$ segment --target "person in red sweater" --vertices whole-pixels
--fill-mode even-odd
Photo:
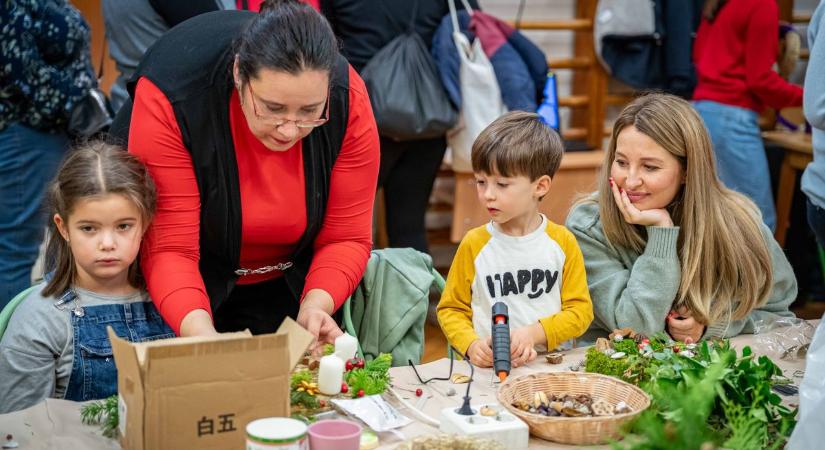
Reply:
[[[727,187],[747,195],[758,205],[765,223],[773,230],[776,222],[768,164],[757,120],[760,112],[766,107],[777,109],[802,105],[802,87],[785,82],[773,69],[778,52],[779,18],[776,0],[707,0],[705,6],[704,16],[694,43],[693,58],[697,73],[697,84],[693,96],[695,107],[702,117],[712,139],[720,178]]]
[[[337,50],[337,42],[327,21],[308,5],[294,1],[264,2],[260,15],[242,11],[220,11],[195,17],[167,33],[145,56],[129,89],[134,103],[119,113],[112,134],[128,137],[128,149],[146,164],[158,187],[158,212],[141,249],[141,265],[149,291],[162,316],[179,335],[205,335],[248,328],[254,333],[274,332],[285,316],[293,317],[318,338],[318,343],[332,342],[341,332],[332,316],[356,287],[363,274],[370,251],[372,211],[379,160],[379,138],[364,83]]]

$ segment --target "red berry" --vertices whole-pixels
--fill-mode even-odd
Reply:
[[[345,370],[347,371],[351,371],[354,367],[351,361],[347,360],[345,364]]]
[[[325,407],[326,403],[326,401],[322,399],[319,400],[319,404],[321,407]]]
[[[357,393],[357,397],[363,397],[365,394],[363,389],[359,389]]]
[[[681,351],[679,346],[674,346],[673,350],[675,353],[679,353]]]
[[[423,390],[421,388],[417,388],[415,392],[415,394],[417,397],[421,397],[423,394]]]
[[[347,393],[348,391],[348,387],[346,383],[344,381],[341,386],[341,392],[343,393]]]
[[[364,360],[361,358],[356,358],[355,361],[354,366],[358,368],[363,368],[365,364]]]

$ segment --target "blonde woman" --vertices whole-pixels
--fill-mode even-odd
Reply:
[[[794,315],[787,308],[797,295],[797,284],[789,263],[751,200],[723,186],[717,176],[711,142],[701,119],[689,103],[677,97],[664,94],[649,94],[633,101],[621,112],[615,123],[597,192],[575,205],[565,224],[576,237],[583,253],[596,320],[587,336],[592,338],[614,328],[629,327],[646,334],[666,331],[675,339],[687,342],[710,337],[724,337],[751,332],[756,321]]]

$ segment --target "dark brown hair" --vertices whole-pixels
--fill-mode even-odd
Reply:
[[[260,12],[238,38],[235,43],[235,52],[237,56],[240,82],[245,83],[251,78],[256,78],[260,69],[265,68],[296,75],[306,70],[320,70],[330,73],[339,55],[338,42],[327,20],[308,4],[294,0],[268,0],[263,3]]]
[[[142,225],[145,231],[154,214],[156,203],[156,191],[155,186],[144,165],[123,148],[100,141],[90,141],[72,149],[63,162],[49,188],[48,197],[50,215],[49,226],[50,231],[46,257],[46,272],[54,272],[43,291],[44,297],[61,295],[76,282],[77,271],[69,243],[62,236],[52,218],[54,214],[59,214],[66,224],[75,206],[80,200],[114,194],[122,195],[133,202],[140,212]],[[143,288],[143,281],[138,269],[138,257],[129,267],[128,282],[136,288]]]
[[[562,141],[557,132],[542,122],[537,114],[520,111],[513,111],[503,115],[484,129],[475,141],[472,148],[472,171],[491,174],[496,172],[505,177],[524,175],[534,181],[543,175],[554,176],[559,167],[564,150]]]

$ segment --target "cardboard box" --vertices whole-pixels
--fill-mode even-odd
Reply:
[[[247,332],[227,334],[211,338],[181,338],[141,343],[132,343],[116,336],[110,328],[109,333],[118,373],[120,443],[125,450],[207,449],[245,449],[245,428],[248,423],[259,418],[290,415],[289,384],[291,372],[313,340],[313,336],[288,317],[275,334],[253,336]]]

